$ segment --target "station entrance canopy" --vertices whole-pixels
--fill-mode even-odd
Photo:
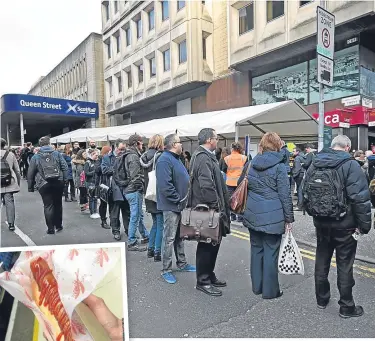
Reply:
[[[44,135],[55,134],[57,130],[61,130],[65,127],[76,129],[81,126],[87,119],[98,118],[99,112],[98,104],[91,102],[76,101],[65,99],[18,94],[6,94],[1,97],[1,130],[2,134],[6,132],[8,141],[9,139],[10,126],[18,126],[21,137],[21,143],[24,143],[24,136],[25,128],[29,139],[29,135],[40,137]]]
[[[97,141],[113,141],[120,138],[126,140],[132,135],[136,133],[147,139],[151,137],[155,134],[160,134],[164,136],[172,133],[176,133],[184,140],[196,140],[198,134],[201,129],[209,127],[215,129],[221,138],[229,139],[242,137],[249,135],[253,138],[260,138],[264,133],[272,131],[277,132],[282,138],[286,139],[299,138],[312,140],[317,137],[318,126],[317,121],[297,102],[293,100],[282,102],[210,112],[152,120],[145,122],[121,126],[103,128],[87,129],[81,129],[57,136],[52,139],[52,143],[66,143],[75,141],[82,142],[87,141],[91,139]]]

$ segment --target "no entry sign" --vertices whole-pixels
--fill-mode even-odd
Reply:
[[[334,48],[335,26],[335,16],[329,12],[323,9],[322,7],[318,6],[317,9],[317,53],[330,59],[333,59],[334,55]]]

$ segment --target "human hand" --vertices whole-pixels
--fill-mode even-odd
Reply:
[[[112,341],[124,341],[124,332],[122,322],[122,320],[117,318],[109,309],[106,305],[103,299],[91,294],[83,301],[94,314],[99,322],[103,327]]]
[[[292,230],[292,224],[290,223],[286,223],[285,226],[285,228],[287,232],[291,232]]]

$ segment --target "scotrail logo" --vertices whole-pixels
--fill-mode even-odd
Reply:
[[[71,105],[68,101],[67,106],[68,104],[68,110],[65,112],[68,113],[72,111],[76,114],[87,114],[94,115],[96,112],[96,108],[84,107],[80,107],[79,104]]]
[[[71,111],[72,111],[77,114],[77,109],[76,109],[78,106],[78,104],[73,105],[73,107],[68,101],[67,106],[68,104],[68,110],[65,112],[68,113]]]

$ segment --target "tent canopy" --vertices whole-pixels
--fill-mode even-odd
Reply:
[[[215,129],[220,136],[227,139],[234,138],[237,133],[238,138],[249,134],[252,138],[260,138],[264,133],[272,131],[277,133],[283,138],[303,137],[306,138],[317,136],[318,126],[317,122],[297,101],[292,100],[282,102],[217,111],[158,119],[129,125],[101,128],[79,129],[50,139],[52,143],[66,143],[75,141],[84,142],[89,140],[102,141],[113,141],[119,138],[127,140],[132,134],[136,133],[147,139],[151,137],[155,134],[160,134],[164,136],[173,133],[178,133],[180,137],[190,140],[195,140],[200,130],[209,127]]]

